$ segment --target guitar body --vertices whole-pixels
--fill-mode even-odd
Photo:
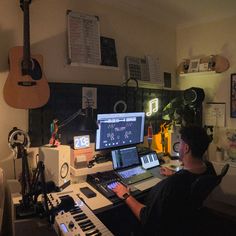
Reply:
[[[50,91],[49,86],[45,77],[42,71],[43,57],[40,55],[32,55],[32,68],[26,73],[22,70],[23,54],[23,47],[15,47],[9,50],[10,71],[4,86],[3,92],[4,98],[7,104],[15,108],[24,109],[29,109],[41,107],[47,103],[49,99]]]

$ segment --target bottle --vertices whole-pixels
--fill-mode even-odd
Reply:
[[[148,132],[147,136],[148,146],[150,150],[151,148],[153,136],[153,131],[151,122],[150,121],[148,128]]]

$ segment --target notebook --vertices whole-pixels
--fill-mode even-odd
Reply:
[[[131,184],[144,180],[148,178],[153,177],[153,174],[149,171],[143,168],[139,158],[138,155],[137,148],[135,147],[128,147],[126,148],[119,149],[115,150],[112,150],[111,155],[112,153],[112,158],[113,168],[120,177],[125,184]]]

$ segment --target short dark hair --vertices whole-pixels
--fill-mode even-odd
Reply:
[[[189,126],[186,126],[181,128],[180,131],[181,139],[187,144],[188,144],[191,150],[193,157],[201,159],[203,158],[203,155],[207,149],[211,140],[207,133],[205,129],[199,126],[193,125]]]

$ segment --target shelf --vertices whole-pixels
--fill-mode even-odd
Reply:
[[[178,77],[182,77],[197,76],[209,76],[214,75],[218,75],[221,73],[217,73],[214,71],[206,71],[202,72],[194,72],[179,74]]]
[[[78,63],[72,62],[74,63],[67,64],[67,66],[78,67],[83,67],[92,68],[99,69],[114,70],[119,70],[119,67],[110,66],[100,65],[91,64],[83,63]]]
[[[162,85],[154,81],[149,81],[137,80],[138,84],[138,87],[141,88],[145,88],[158,89],[162,89],[164,88],[164,84]],[[136,87],[137,85],[135,81],[134,80],[130,80],[128,83],[128,87]],[[124,80],[123,85],[125,85],[126,81],[125,82]]]
[[[144,81],[138,80],[139,87],[144,88],[154,88],[163,89],[164,85],[164,84],[162,85],[156,82],[150,81]]]
[[[112,163],[111,161],[107,161],[107,162],[96,164],[91,168],[86,168],[88,167],[83,168],[79,168],[77,169],[71,166],[70,171],[72,175],[72,176],[76,177],[81,176],[85,176],[89,174],[92,174],[97,172],[101,172],[109,170],[113,170]]]

